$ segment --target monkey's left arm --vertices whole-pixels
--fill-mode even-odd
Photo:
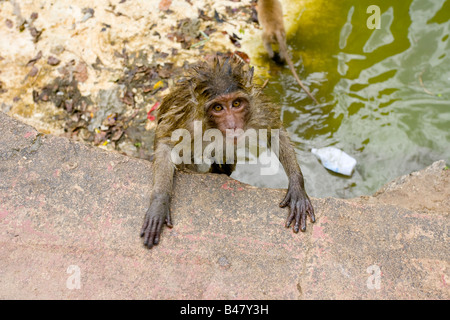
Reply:
[[[150,248],[159,243],[161,233],[164,224],[171,228],[172,226],[170,211],[170,203],[173,184],[174,172],[175,168],[170,156],[171,148],[167,143],[161,142],[156,144],[155,153],[155,159],[153,165],[153,187],[151,196],[149,209],[146,213],[140,235],[144,238],[144,245]]]
[[[279,159],[284,168],[289,180],[289,185],[287,193],[280,205],[280,207],[284,207],[289,206],[290,209],[288,217],[286,221],[286,227],[290,227],[295,218],[295,223],[293,227],[294,232],[302,231],[306,231],[306,218],[308,214],[312,222],[315,222],[314,210],[310,200],[304,189],[304,179],[299,165],[298,164],[296,154],[286,131],[283,127],[280,131]]]

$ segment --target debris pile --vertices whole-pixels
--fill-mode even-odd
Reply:
[[[53,119],[61,122],[65,136],[124,153],[135,157],[152,159],[155,122],[155,112],[169,88],[183,73],[198,56],[205,57],[212,56],[218,51],[223,55],[238,54],[246,63],[250,60],[247,54],[239,50],[243,29],[235,24],[238,17],[246,24],[256,22],[255,2],[233,1],[233,6],[226,5],[221,11],[213,7],[210,2],[186,1],[191,6],[197,5],[197,17],[183,17],[171,9],[175,5],[169,0],[161,0],[158,7],[161,19],[152,23],[149,28],[151,36],[174,44],[165,51],[161,50],[154,41],[150,41],[145,49],[132,50],[124,40],[121,50],[113,50],[114,67],[104,62],[98,55],[94,62],[89,63],[80,57],[75,57],[67,61],[60,54],[72,50],[62,44],[40,50],[26,65],[28,72],[22,82],[28,84],[32,102],[38,105],[53,104],[60,112],[53,115]],[[13,12],[16,17],[16,26],[10,18],[5,20],[5,28],[18,28],[20,32],[28,30],[37,49],[41,36],[47,32],[45,28],[36,28],[39,13],[33,12],[28,19],[23,19],[22,9],[17,2],[11,1],[14,7]],[[88,82],[97,83],[104,74],[108,74],[109,80],[113,85],[106,89],[88,90],[81,88]],[[86,24],[91,19],[95,19],[101,9],[86,7],[81,9],[79,25]],[[127,0],[122,0],[116,5],[110,5],[107,9],[117,17],[127,16],[127,12],[118,9]],[[223,48],[211,43],[216,36],[228,39],[228,45]],[[6,82],[0,80],[0,95],[9,91]],[[104,33],[113,26],[103,21],[99,32]],[[22,94],[14,97],[13,101],[18,102],[28,100]],[[227,31],[225,26],[238,27],[236,32]],[[167,20],[177,21],[164,28],[163,24],[167,25]],[[10,110],[11,106],[2,105],[2,109]],[[73,36],[83,32],[77,29]],[[189,54],[193,59],[184,59]],[[110,45],[116,45],[113,40]]]

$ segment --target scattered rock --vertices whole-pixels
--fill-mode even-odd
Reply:
[[[88,75],[87,66],[84,62],[79,62],[76,66],[74,71],[74,75],[75,79],[79,82],[84,82],[88,79]]]
[[[84,8],[83,7],[82,12],[84,15],[81,21],[81,22],[85,22],[86,21],[94,16],[95,10],[91,8]]]
[[[55,66],[59,64],[61,61],[57,58],[53,56],[49,56],[47,60],[47,64],[52,65],[50,66]]]
[[[5,22],[6,26],[11,29],[12,27],[13,29],[13,23],[10,19],[6,19]]]
[[[180,67],[169,58],[182,54],[210,56],[215,52],[204,51],[204,47],[215,33],[220,36],[228,20],[247,15],[250,19],[251,10],[248,5],[243,4],[232,10],[229,6],[224,10],[215,9],[203,2],[193,13],[197,12],[197,17],[174,18],[170,0],[163,0],[158,2],[163,19],[170,19],[174,21],[169,32],[167,26],[162,30],[163,22],[155,22],[149,26],[149,30],[161,39],[169,39],[174,42],[172,48],[161,50],[157,44],[151,44],[145,49],[134,52],[129,50],[126,41],[121,49],[113,51],[115,60],[121,65],[119,69],[103,62],[103,57],[97,56],[94,63],[88,63],[82,58],[84,54],[73,55],[74,49],[67,42],[52,44],[51,49],[45,48],[28,61],[29,70],[22,84],[32,85],[30,93],[33,102],[37,104],[51,103],[65,112],[54,116],[62,123],[65,136],[80,140],[110,149],[127,152],[132,156],[148,159],[152,157],[155,122],[155,110],[167,92],[167,88],[189,67],[190,63],[187,59]],[[81,28],[80,23],[86,22],[95,16],[104,33],[118,27],[103,18],[97,5],[81,7],[82,17],[72,23],[73,32],[70,37],[77,37],[90,28],[87,23]],[[45,19],[45,15],[27,5],[27,12],[31,12],[29,19],[23,18],[19,1],[12,1],[17,19],[16,25],[24,30],[28,29],[36,44],[45,28],[41,30],[32,25],[40,19]],[[80,89],[81,84],[86,90],[86,85],[106,75],[110,78],[109,82],[114,84],[111,89],[101,89],[90,94],[81,94]],[[122,1],[118,4],[105,6],[105,11],[113,14],[117,17],[128,17],[122,6],[126,1]],[[239,37],[231,32],[230,40],[239,46]],[[60,75],[49,80],[47,76],[56,70]],[[1,82],[0,93],[7,92],[6,83]],[[12,28],[14,23],[10,20],[5,20],[6,28]],[[244,61],[249,62],[249,57],[243,52],[239,52]],[[56,68],[46,68],[41,61],[45,54],[45,64]],[[13,101],[24,101],[23,97],[19,95]],[[220,52],[224,56],[230,56],[233,52]],[[115,45],[113,38],[111,45]],[[47,81],[42,84],[43,78]]]
[[[171,3],[172,5],[172,0],[161,0],[159,4],[159,10],[163,11],[167,11],[170,7]]]

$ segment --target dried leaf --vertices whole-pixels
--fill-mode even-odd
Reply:
[[[144,86],[143,89],[142,87],[143,93],[147,93],[153,90],[153,86],[149,85],[148,86]]]
[[[30,27],[29,29],[30,33],[33,38],[33,42],[37,43],[39,39],[43,31],[44,30],[38,30],[34,27]]]
[[[237,35],[233,33],[233,35],[229,35],[229,38],[232,43],[237,47],[240,48],[241,46],[238,40],[242,40]]]
[[[42,51],[39,51],[37,55],[35,57],[28,61],[27,66],[33,66],[42,56]]]
[[[172,0],[161,0],[159,4],[159,10],[164,11],[168,10],[169,9],[171,4],[172,4]]]
[[[116,141],[120,139],[124,132],[122,128],[118,128],[113,134],[111,137],[111,141]]]
[[[37,67],[33,66],[29,73],[28,72],[28,76],[33,77],[35,77],[37,75],[38,71],[39,71]]]
[[[221,23],[225,22],[225,20],[219,16],[219,14],[216,9],[214,12],[214,20],[215,18],[216,22]]]
[[[106,119],[102,122],[102,125],[110,127],[111,126],[115,125],[117,117],[117,114],[115,113],[108,115]]]
[[[198,18],[203,20],[206,21],[210,21],[213,19],[211,18],[210,17],[206,15],[205,11],[201,9],[198,9]]]
[[[121,99],[122,101],[123,102],[128,105],[134,105],[134,94],[130,91],[126,91],[126,92],[123,98]]]
[[[36,104],[39,100],[39,95],[38,91],[34,90],[33,89],[32,93],[33,100]],[[1,85],[0,88],[1,90]]]
[[[250,63],[250,58],[246,53],[239,51],[235,51],[234,54],[240,57],[244,62],[249,63]]]
[[[74,72],[75,72],[74,76],[77,81],[80,82],[85,82],[88,78],[87,66],[86,65],[84,62],[79,62],[75,68]]]
[[[69,113],[72,112],[74,104],[72,99],[68,99],[70,100],[65,100],[65,108]]]
[[[106,132],[102,131],[99,131],[98,129],[94,130],[96,131],[94,139],[94,143],[97,145],[101,143],[105,138],[106,136]]]
[[[61,61],[57,58],[53,56],[49,56],[47,60],[47,64],[52,65],[50,66],[55,66],[59,64]]]

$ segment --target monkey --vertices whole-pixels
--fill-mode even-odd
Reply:
[[[318,104],[318,102],[315,98],[304,85],[296,73],[293,63],[288,53],[286,41],[286,35],[283,20],[283,15],[281,3],[277,0],[258,0],[258,20],[263,30],[262,38],[264,46],[270,58],[278,62],[287,62],[289,68],[297,82],[300,86],[315,103]],[[280,54],[275,54],[272,48],[272,44],[276,44],[277,42],[279,46]]]
[[[250,129],[278,129],[279,135],[278,157],[289,179],[288,189],[284,198],[279,205],[283,207],[289,206],[289,212],[285,225],[288,229],[292,224],[294,233],[306,230],[306,221],[308,214],[311,221],[315,222],[314,209],[305,190],[303,176],[294,149],[287,132],[282,123],[280,108],[272,103],[262,92],[262,88],[252,82],[254,69],[234,55],[226,58],[217,55],[212,59],[198,62],[187,71],[187,75],[176,83],[170,92],[166,95],[157,111],[157,123],[154,142],[155,150],[153,168],[153,187],[150,198],[150,205],[146,213],[140,234],[146,247],[151,248],[159,243],[164,224],[171,229],[173,225],[170,210],[170,204],[175,168],[183,168],[183,164],[177,165],[172,161],[171,154],[176,142],[172,141],[174,131],[181,128],[193,134],[195,121],[200,121],[203,130],[214,129],[228,139],[229,132],[233,133]],[[209,172],[231,175],[237,162],[227,163],[223,160],[212,163]],[[231,134],[231,140],[236,144],[236,135]],[[189,140],[188,144],[193,144],[194,140]],[[194,164],[192,170],[197,169]]]

